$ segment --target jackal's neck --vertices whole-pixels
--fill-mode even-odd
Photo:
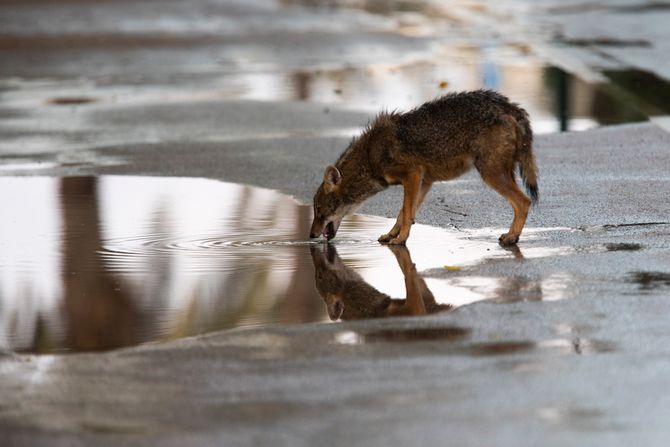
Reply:
[[[341,194],[346,203],[351,204],[358,204],[375,194],[385,189],[388,185],[384,179],[376,174],[371,164],[367,144],[363,141],[367,135],[363,135],[352,143],[350,147],[345,151],[335,165],[342,175]]]
[[[342,174],[342,194],[348,203],[360,203],[375,194],[385,189],[389,186],[381,171],[380,160],[384,159],[390,149],[398,144],[395,131],[396,127],[397,115],[393,113],[381,113],[367,127],[359,137],[353,140],[349,147],[340,157],[335,165]]]

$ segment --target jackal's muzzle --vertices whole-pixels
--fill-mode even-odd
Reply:
[[[310,238],[316,238],[322,235],[328,240],[334,238],[338,230],[341,220],[342,219],[337,219],[331,220],[326,223],[322,221],[315,219],[313,222],[310,232]]]

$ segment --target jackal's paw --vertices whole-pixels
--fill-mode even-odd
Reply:
[[[507,234],[503,234],[499,237],[499,241],[500,245],[505,246],[511,246],[517,244],[519,237],[518,235],[513,235],[509,233],[505,233]]]
[[[383,243],[387,243],[393,239],[394,237],[392,234],[388,233],[382,235],[378,238],[378,242]]]
[[[388,241],[388,244],[391,245],[405,245],[407,239],[399,237],[395,237]]]

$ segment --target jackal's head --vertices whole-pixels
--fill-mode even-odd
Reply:
[[[352,210],[353,205],[346,202],[342,190],[342,177],[340,172],[336,167],[331,165],[326,168],[323,181],[319,187],[314,197],[313,205],[314,217],[310,232],[310,238],[315,238],[323,234],[329,240],[335,237],[343,217]]]
[[[348,271],[337,254],[335,247],[329,244],[324,246],[324,251],[311,245],[310,250],[315,270],[315,283],[317,290],[323,299],[327,309],[330,318],[334,321],[340,318],[344,311],[344,286],[347,282],[346,279]]]

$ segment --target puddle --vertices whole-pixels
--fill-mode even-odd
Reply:
[[[585,253],[600,253],[609,252],[632,251],[639,251],[645,248],[643,244],[628,242],[619,242],[615,243],[609,243],[586,245],[574,247],[576,252]],[[594,230],[583,230],[586,231],[596,231]]]
[[[521,352],[530,351],[536,348],[536,343],[529,341],[506,341],[502,342],[489,342],[473,344],[465,347],[461,350],[461,353],[473,356],[491,356],[512,354]]]
[[[411,328],[397,328],[367,331],[342,331],[334,334],[333,342],[340,345],[358,345],[376,343],[407,343],[411,342],[420,343],[435,341],[439,341],[443,353],[453,355],[464,355],[474,357],[502,356],[541,350],[563,355],[589,355],[610,353],[616,351],[616,345],[610,342],[576,337],[572,339],[557,338],[538,341],[518,340],[489,341],[472,343],[464,343],[471,333],[471,329],[454,326],[446,327]]]
[[[631,228],[631,229],[652,227],[659,226],[666,226],[670,225],[670,222],[642,222],[638,223],[631,223],[611,224],[595,225],[581,226],[577,228],[579,231],[590,232],[617,231],[615,230],[624,229]]]
[[[498,90],[523,106],[531,114],[534,133],[545,133],[567,130],[585,130],[604,124],[646,120],[645,115],[638,113],[623,113],[629,108],[626,100],[605,90],[599,85],[586,82],[556,67],[545,65],[508,47],[484,46],[457,46],[443,50],[447,53],[441,57],[458,63],[444,63],[435,58],[404,64],[379,64],[366,66],[308,70],[287,74],[284,80],[280,80],[275,84],[287,86],[283,99],[342,104],[373,112],[382,109],[407,110],[448,92],[486,88]],[[257,86],[247,84],[243,90],[250,92],[257,90]],[[256,100],[258,95],[249,93]]]
[[[610,82],[607,87],[612,94],[628,101],[630,110],[635,110],[647,116],[653,116],[666,115],[670,114],[670,82],[659,77],[649,72],[638,70],[623,70],[619,71],[604,71]]]
[[[86,97],[58,97],[54,98],[50,98],[47,102],[48,104],[57,105],[77,105],[88,104],[98,101],[94,98]]]
[[[487,88],[497,89],[523,106],[530,114],[535,134],[585,130],[604,125],[641,121],[660,114],[658,106],[648,106],[646,98],[636,96],[638,90],[612,83],[602,84],[589,83],[507,47],[483,47],[464,46],[444,49],[445,54],[437,58],[419,58],[412,62],[364,64],[323,67],[319,65],[299,68],[276,66],[270,71],[244,66],[229,72],[223,71],[219,79],[196,85],[185,83],[176,88],[159,85],[107,85],[91,82],[14,80],[0,99],[0,108],[22,112],[19,116],[3,120],[3,128],[14,133],[0,142],[0,150],[11,153],[29,148],[34,152],[51,152],[54,148],[83,150],[95,147],[180,139],[192,134],[187,120],[177,125],[161,114],[146,113],[142,116],[153,124],[145,128],[137,128],[134,121],[120,132],[118,116],[134,116],[139,108],[157,105],[221,104],[226,101],[246,100],[275,102],[294,101],[323,105],[324,116],[342,108],[373,113],[382,110],[409,110],[424,102],[449,92]],[[239,138],[282,138],[287,135],[266,135],[267,130],[258,129],[250,133],[242,125],[239,135],[226,133],[205,121],[201,125],[209,128],[206,140],[218,141]],[[359,133],[358,127],[333,125],[328,134],[348,137]],[[323,137],[325,132],[308,127],[295,129],[300,135]],[[49,133],[48,139],[36,134],[36,129]],[[81,134],[82,138],[71,140],[68,135]],[[358,125],[366,125],[363,118]]]
[[[576,338],[572,340],[562,339],[555,339],[543,340],[538,342],[532,341],[515,341],[485,342],[468,345],[457,349],[457,353],[473,356],[488,356],[507,355],[536,350],[536,349],[549,350],[562,354],[568,354],[585,355],[609,353],[616,351],[616,346],[610,342],[598,340]]]
[[[643,245],[636,243],[607,243],[604,248],[608,251],[637,251],[642,249]]]
[[[639,285],[640,290],[647,291],[657,290],[657,289],[670,287],[670,273],[654,271],[639,271],[637,272],[633,272],[629,275],[628,282],[635,283]]]
[[[59,164],[55,162],[48,161],[44,162],[40,161],[32,161],[28,160],[24,161],[11,160],[10,162],[4,164],[4,161],[0,161],[0,170],[4,173],[14,173],[22,171],[29,171],[46,170],[55,168],[59,166]]]
[[[584,431],[602,430],[606,428],[604,420],[607,414],[605,411],[595,408],[569,407],[543,407],[538,410],[537,415],[541,420],[552,425],[568,428],[573,430]],[[615,427],[608,427],[611,429]]]
[[[415,342],[438,341],[442,342],[453,341],[457,341],[463,339],[471,332],[468,328],[453,327],[417,328],[380,329],[380,330],[363,332],[347,331],[339,332],[335,334],[334,339],[335,343],[345,345],[357,345],[369,343],[390,342]]]
[[[586,355],[615,352],[617,348],[615,344],[608,341],[591,339],[579,337],[576,337],[570,340],[562,338],[556,339],[545,340],[537,343],[537,347],[547,349],[553,349],[568,354]]]
[[[419,272],[451,265],[463,269],[491,258],[514,258],[519,255],[497,246],[498,228],[472,238],[442,229],[416,224],[408,248],[387,248],[376,241],[393,224],[393,220],[356,215],[344,221],[333,245],[308,240],[312,209],[274,191],[204,179],[106,176],[100,177],[0,177],[0,207],[13,211],[0,221],[0,348],[28,352],[57,352],[103,350],[194,335],[219,330],[279,323],[323,322],[332,320],[425,314],[444,311],[478,300],[530,293],[534,299],[551,299],[534,285],[529,292],[518,292],[526,286],[501,280],[481,278],[492,286],[478,291],[458,283],[458,270],[439,278],[424,278]],[[367,338],[416,339],[458,336],[458,329],[368,334]],[[528,257],[556,254],[530,247],[523,252]],[[524,235],[531,241],[535,232],[531,227]]]

